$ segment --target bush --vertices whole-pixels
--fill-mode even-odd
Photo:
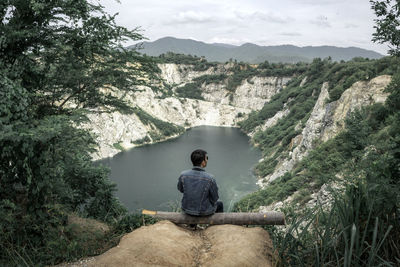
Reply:
[[[203,100],[204,100],[203,96],[200,94],[202,93],[201,88],[201,84],[199,83],[188,83],[183,86],[179,87],[177,87],[175,92],[176,92],[179,97],[196,99]]]
[[[387,90],[391,93],[384,105],[376,104],[352,113],[346,121],[345,130],[334,138],[320,145],[298,164],[293,171],[277,179],[266,188],[245,197],[234,206],[237,211],[255,210],[261,205],[268,205],[276,201],[282,201],[297,191],[296,202],[284,209],[288,226],[285,232],[276,227],[267,227],[273,237],[274,245],[279,256],[279,266],[397,266],[400,261],[400,198],[398,192],[400,188],[400,156],[400,112],[395,100],[400,84],[400,74],[394,76]],[[332,183],[339,185],[339,189],[330,189],[330,193],[334,200],[328,204],[318,203],[313,209],[304,209],[300,204],[307,201],[309,193],[313,193],[323,185]]]
[[[185,130],[183,127],[167,122],[158,119],[153,117],[149,114],[141,109],[137,107],[135,109],[134,107],[134,112],[144,124],[149,125],[153,125],[159,130],[150,132],[150,136],[154,141],[157,140],[161,140],[162,138],[171,136],[177,134],[183,133]]]

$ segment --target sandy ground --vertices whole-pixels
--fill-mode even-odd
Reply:
[[[142,227],[124,236],[120,241],[119,245],[98,256],[82,260],[63,266],[272,266],[272,246],[271,241],[267,232],[260,227],[249,228],[232,225],[223,225],[211,226],[203,230],[198,230],[194,231],[183,227],[180,227],[168,221],[162,221],[152,225]]]

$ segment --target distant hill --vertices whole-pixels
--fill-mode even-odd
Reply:
[[[291,45],[267,46],[260,46],[252,43],[248,43],[238,46],[228,44],[216,43],[210,44],[189,39],[180,39],[172,37],[165,37],[152,42],[142,42],[143,49],[139,52],[152,56],[157,56],[164,53],[171,52],[190,55],[203,56],[209,61],[225,62],[231,59],[251,63],[260,63],[266,61],[272,62],[295,63],[301,61],[310,62],[314,58],[325,58],[330,56],[335,61],[343,60],[348,61],[355,57],[360,57],[372,59],[377,59],[384,56],[376,52],[355,47],[344,48],[332,46],[313,46],[299,47]]]

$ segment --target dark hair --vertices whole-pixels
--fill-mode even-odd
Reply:
[[[197,149],[191,153],[191,160],[193,164],[193,166],[200,166],[203,160],[205,160],[207,152],[203,150],[199,149]]]

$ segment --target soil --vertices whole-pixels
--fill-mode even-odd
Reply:
[[[144,226],[124,236],[120,241],[119,245],[98,256],[81,260],[81,261],[64,265],[65,266],[272,266],[272,244],[268,232],[261,228],[257,227],[247,228],[247,227],[231,225],[221,225],[211,226],[205,229],[195,230],[185,227],[178,226],[168,221],[162,221],[150,226]]]

